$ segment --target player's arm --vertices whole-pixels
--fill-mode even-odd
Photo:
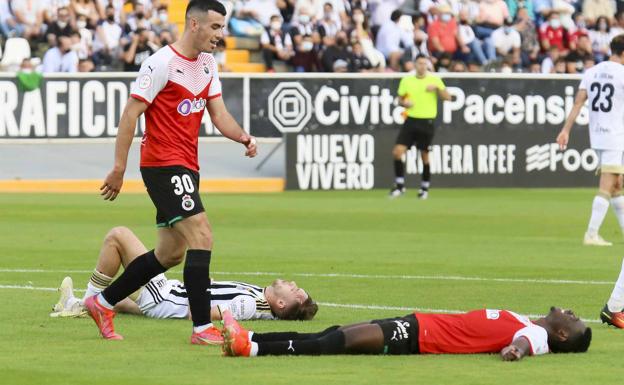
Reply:
[[[399,105],[403,107],[408,108],[412,107],[413,105],[412,101],[410,99],[408,94],[404,94],[406,95],[399,96]]]
[[[257,153],[256,139],[249,135],[244,131],[227,110],[222,98],[223,97],[217,97],[209,100],[207,107],[211,120],[217,129],[226,137],[242,144],[246,147],[245,155],[249,157],[254,157]]]
[[[502,349],[500,353],[502,360],[507,361],[517,361],[521,359],[526,355],[530,354],[531,350],[530,344],[527,338],[523,337],[518,337],[509,345]]]
[[[584,104],[587,99],[587,93],[586,89],[579,89],[575,98],[574,105],[567,118],[561,131],[556,138],[556,142],[558,143],[561,150],[564,150],[567,146],[571,129]]]
[[[133,140],[138,117],[148,108],[147,104],[132,97],[130,97],[121,116],[115,145],[115,160],[113,168],[105,179],[103,184],[100,188],[101,194],[105,200],[114,200],[120,192],[127,163],[128,153]]]

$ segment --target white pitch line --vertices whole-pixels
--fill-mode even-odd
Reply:
[[[536,278],[509,278],[458,276],[432,275],[377,275],[361,274],[339,273],[292,273],[270,272],[225,272],[218,271],[211,273],[217,275],[226,275],[230,276],[235,275],[253,276],[294,277],[339,278],[370,279],[420,280],[468,281],[487,282],[516,283],[531,283],[552,284],[575,285],[612,285],[615,283],[611,281],[577,280]],[[0,273],[33,273],[86,274],[92,273],[92,270],[57,270],[35,269],[16,269],[0,268]],[[181,274],[181,272],[176,271],[172,271],[168,274]]]
[[[329,307],[354,309],[375,310],[381,310],[404,311],[412,312],[415,311],[427,313],[446,313],[457,314],[466,312],[462,310],[440,309],[436,309],[416,307],[394,306],[371,305],[353,304],[344,304],[325,302],[318,302],[319,305]],[[35,291],[58,291],[58,288],[42,287],[37,287],[29,285],[0,285],[0,289],[28,290]],[[585,322],[592,323],[598,323],[602,321],[595,319],[581,319]],[[543,315],[528,314],[530,315],[524,315],[532,319],[543,317]],[[86,290],[75,289],[76,292],[83,292]]]

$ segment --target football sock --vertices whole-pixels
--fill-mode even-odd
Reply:
[[[151,250],[135,259],[126,267],[124,271],[119,277],[100,293],[98,298],[102,305],[111,309],[116,304],[133,293],[155,276],[168,270],[160,264],[155,255],[154,250]]]
[[[394,162],[395,182],[395,183],[398,188],[403,188],[405,183],[404,173],[405,174],[404,164],[402,160],[396,160],[395,158]]]
[[[317,339],[326,335],[336,330],[341,326],[335,325],[321,332],[317,333],[308,333],[286,332],[255,333],[252,335],[251,340],[253,342],[273,342],[277,341],[298,340],[304,340]]]
[[[101,273],[95,268],[87,285],[87,289],[83,298],[85,299],[91,296],[98,294],[105,289],[111,284],[113,278]]]
[[[189,249],[186,254],[186,259],[183,271],[183,277],[188,296],[191,315],[195,332],[198,332],[211,326],[210,308],[211,297],[210,286],[209,269],[211,258],[211,250]]]
[[[624,196],[620,195],[611,198],[611,204],[616,215],[618,222],[623,233],[624,233]]]
[[[345,353],[345,334],[341,331],[335,330],[319,338],[308,340],[292,340],[269,342],[261,342],[257,343],[258,347],[257,356],[270,355],[328,355]]]
[[[421,188],[426,189],[428,190],[431,177],[430,166],[430,164],[423,164],[422,176],[421,183]],[[425,184],[426,182],[426,186],[425,188]]]
[[[608,210],[609,206],[609,201],[605,197],[603,193],[599,193],[599,194],[595,196],[592,206],[592,210],[587,232],[590,236],[594,236],[598,234],[599,230]]]
[[[624,259],[621,270],[609,300],[607,303],[608,309],[613,312],[621,312],[624,308]]]

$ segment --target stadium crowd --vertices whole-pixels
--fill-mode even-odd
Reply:
[[[303,72],[330,72],[413,71],[413,59],[420,54],[428,55],[437,72],[489,71],[547,73],[577,73],[609,57],[609,41],[616,35],[624,32],[624,1],[607,0],[222,0],[228,11],[226,35],[259,39],[263,59],[268,71],[274,71],[276,61],[289,70]],[[0,0],[0,36],[3,41],[11,37],[25,37],[30,44],[33,56],[40,59],[42,72],[133,71],[137,71],[143,61],[160,47],[175,40],[179,34],[176,24],[169,21],[167,0],[132,0],[131,12],[124,12],[124,0]],[[225,44],[220,44],[216,57],[225,72]]]

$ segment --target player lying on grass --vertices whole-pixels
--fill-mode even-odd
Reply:
[[[551,307],[549,314],[532,322],[527,318],[507,310],[476,310],[461,314],[435,314],[413,313],[404,317],[390,318],[343,326],[334,326],[318,333],[307,334],[292,332],[264,333],[253,333],[242,328],[227,310],[223,312],[225,342],[223,348],[226,355],[239,356],[292,355],[373,354],[444,354],[499,353],[502,359],[508,361],[518,360],[527,355],[539,355],[547,353],[585,352],[591,343],[592,331],[572,311]]]
[[[316,314],[318,307],[306,291],[298,287],[295,282],[276,279],[271,286],[264,287],[233,281],[211,281],[211,315],[213,320],[221,319],[217,306],[230,309],[235,318],[240,320],[263,319],[310,320]],[[71,278],[67,277],[61,285],[61,299],[54,307],[54,311],[51,315],[57,317],[74,317],[85,313],[82,300],[100,292],[109,285],[121,266],[126,266],[147,249],[131,230],[125,227],[115,227],[109,231],[103,242],[95,269],[87,285],[87,289],[83,299],[74,297]],[[190,312],[186,290],[182,282],[165,278],[165,274],[159,274],[138,291],[115,306],[115,311],[120,312],[144,315],[151,318],[190,318]],[[221,334],[215,329],[216,334]]]

